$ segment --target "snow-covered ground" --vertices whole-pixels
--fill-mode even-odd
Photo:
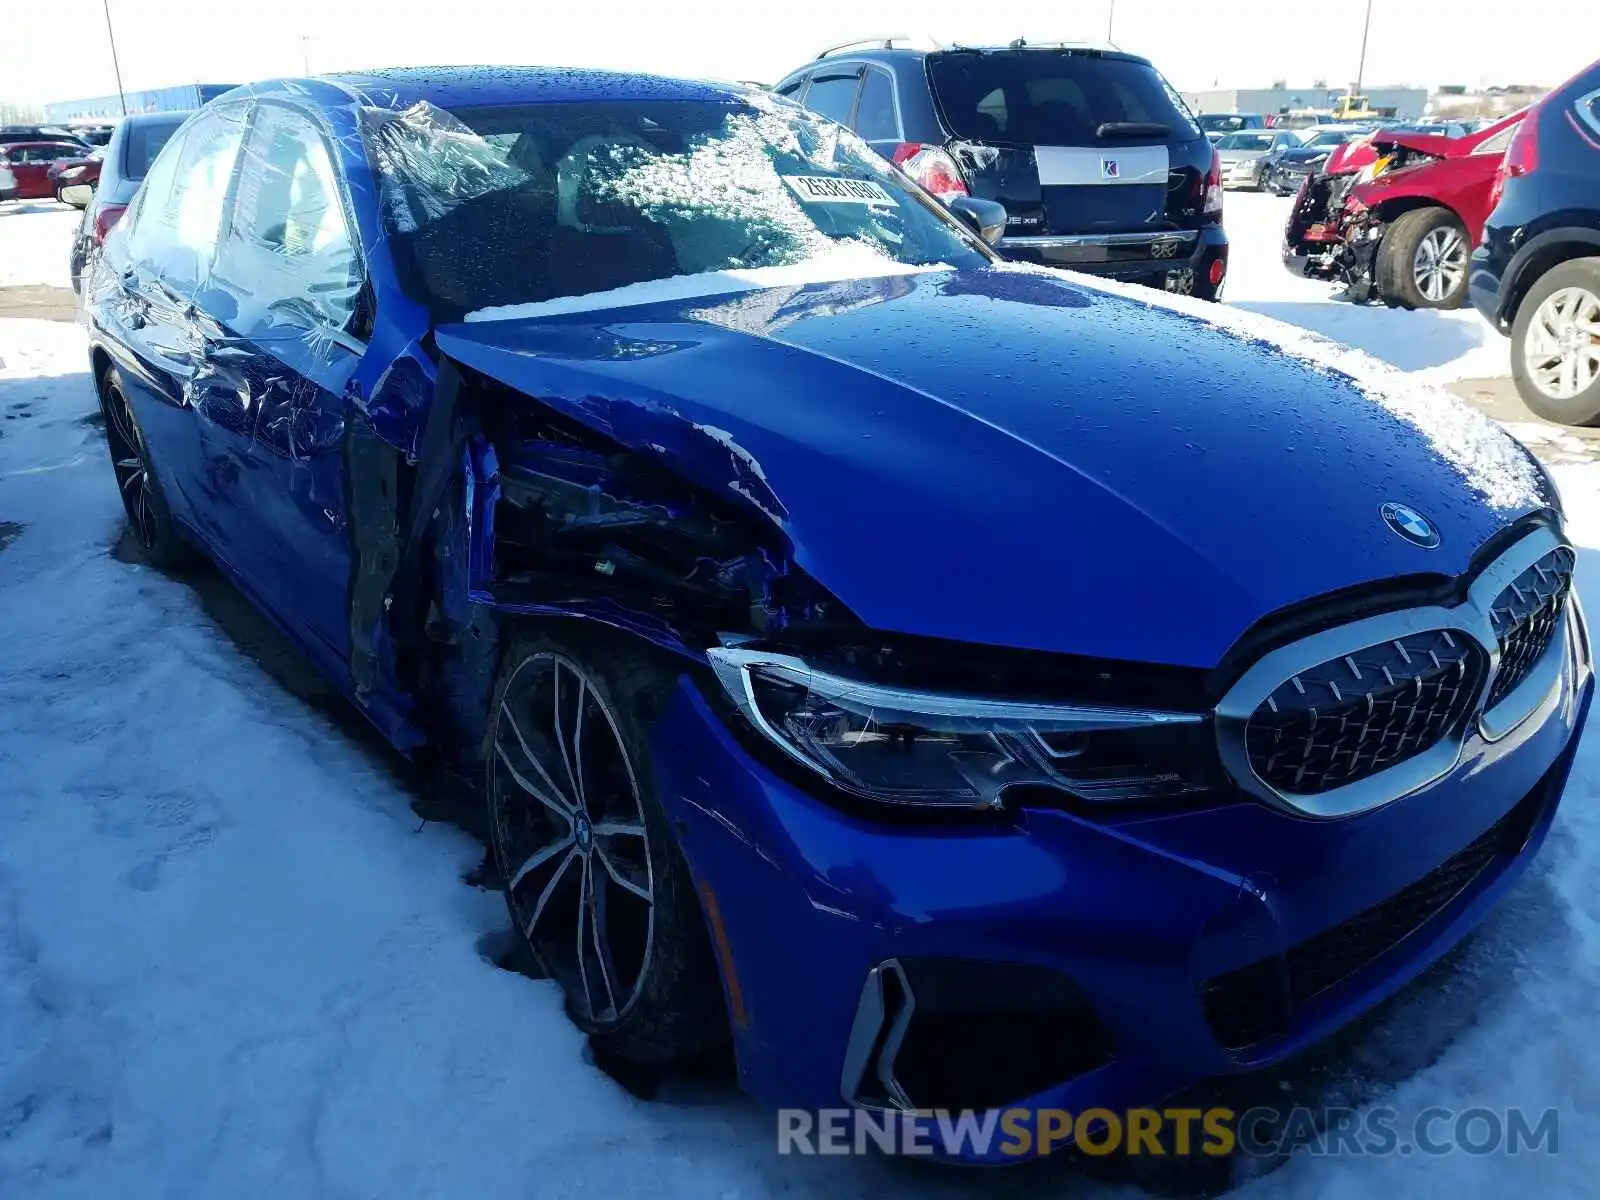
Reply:
[[[1063,1160],[1008,1173],[965,1173],[872,1159],[777,1157],[773,1118],[722,1081],[672,1080],[656,1102],[642,1103],[586,1062],[583,1040],[564,1018],[554,986],[496,968],[479,946],[505,926],[499,899],[462,882],[482,852],[464,833],[418,821],[393,763],[367,739],[287,694],[214,622],[194,588],[112,556],[123,520],[93,410],[80,330],[38,320],[0,322],[0,1198],[558,1196],[758,1197],[1136,1195],[1130,1185],[1098,1182]],[[1282,1080],[1297,1103],[1561,1109],[1560,1154],[1295,1159],[1238,1187],[1249,1198],[1593,1194],[1600,1150],[1586,1135],[1600,1106],[1600,746],[1582,751],[1557,827],[1534,869],[1453,961],[1345,1041],[1334,1058]],[[1335,306],[1326,287],[1288,279],[1278,267],[1271,200],[1229,196],[1236,250],[1231,300],[1347,338],[1412,371],[1458,370],[1479,346],[1466,319]],[[1580,553],[1579,590],[1600,611],[1600,465],[1556,466]],[[0,270],[8,271],[58,231],[58,214],[0,215]]]
[[[20,201],[0,205],[0,287],[24,285],[42,285],[66,288],[70,286],[68,247],[81,219],[80,211],[49,201]]]
[[[1436,383],[1509,375],[1507,340],[1493,331],[1471,307],[1450,312],[1392,310],[1380,305],[1361,306],[1331,301],[1338,288],[1327,282],[1291,276],[1283,267],[1278,253],[1292,200],[1263,193],[1228,192],[1223,210],[1231,244],[1230,271],[1224,294],[1230,304],[1318,332]]]

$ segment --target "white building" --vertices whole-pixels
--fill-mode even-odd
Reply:
[[[1301,110],[1327,111],[1336,107],[1347,90],[1342,87],[1273,87],[1249,89],[1225,89],[1183,93],[1184,100],[1195,113],[1252,113],[1275,114]],[[1393,116],[1400,120],[1419,120],[1424,114],[1430,94],[1426,88],[1390,86],[1363,88],[1371,107],[1376,113],[1393,108]]]

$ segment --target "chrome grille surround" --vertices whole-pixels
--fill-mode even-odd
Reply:
[[[1449,773],[1458,764],[1465,741],[1474,728],[1487,741],[1499,740],[1555,700],[1566,661],[1579,652],[1587,669],[1586,641],[1576,638],[1576,602],[1565,589],[1552,609],[1548,636],[1541,655],[1503,655],[1493,612],[1511,586],[1551,555],[1572,552],[1558,532],[1542,525],[1521,538],[1475,577],[1463,603],[1399,609],[1325,630],[1267,652],[1235,682],[1217,705],[1215,723],[1221,761],[1242,790],[1297,816],[1330,819],[1367,811],[1423,789]],[[1372,665],[1373,652],[1385,647],[1439,644],[1441,633],[1472,648],[1462,662],[1478,656],[1479,669],[1464,668],[1458,673],[1466,698],[1440,687],[1418,711],[1429,719],[1427,735],[1406,740],[1407,732],[1421,732],[1406,719],[1397,726],[1346,731],[1342,741],[1323,738],[1312,745],[1335,776],[1320,790],[1293,791],[1296,781],[1286,770],[1260,770],[1262,731],[1272,732],[1271,720],[1257,723],[1255,761],[1251,752],[1251,724],[1281,690],[1347,660]],[[1503,657],[1520,677],[1497,688]],[[1387,697],[1364,688],[1358,697],[1362,709]],[[1528,622],[1501,621],[1504,628],[1520,629]],[[1424,686],[1435,676],[1420,673]]]

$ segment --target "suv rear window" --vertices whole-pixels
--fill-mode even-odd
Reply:
[[[1023,49],[981,52],[958,51],[929,54],[927,60],[933,93],[953,134],[963,140],[1052,145],[1086,145],[1095,143],[1099,126],[1106,123],[1153,123],[1167,127],[1169,135],[1187,140],[1201,135],[1180,98],[1149,63],[1093,52]]]
[[[185,118],[179,117],[168,121],[143,121],[130,125],[125,131],[126,142],[123,157],[123,176],[136,182],[144,178],[156,156],[181,125]]]

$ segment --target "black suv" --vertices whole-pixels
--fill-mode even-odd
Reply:
[[[996,249],[1006,257],[1143,282],[1210,299],[1217,298],[1227,267],[1228,242],[1222,226],[1222,188],[1217,154],[1179,97],[1147,60],[1117,50],[1019,41],[1003,47],[951,47],[928,51],[877,40],[833,47],[783,79],[772,89],[853,130],[942,201],[965,194],[1002,203],[1008,219]]]
[[[1540,417],[1571,425],[1600,426],[1600,63],[1596,63],[1547,95],[1520,123],[1508,146],[1491,194],[1493,209],[1471,263],[1469,289],[1473,304],[1496,328],[1512,337],[1512,373],[1522,400]]]

